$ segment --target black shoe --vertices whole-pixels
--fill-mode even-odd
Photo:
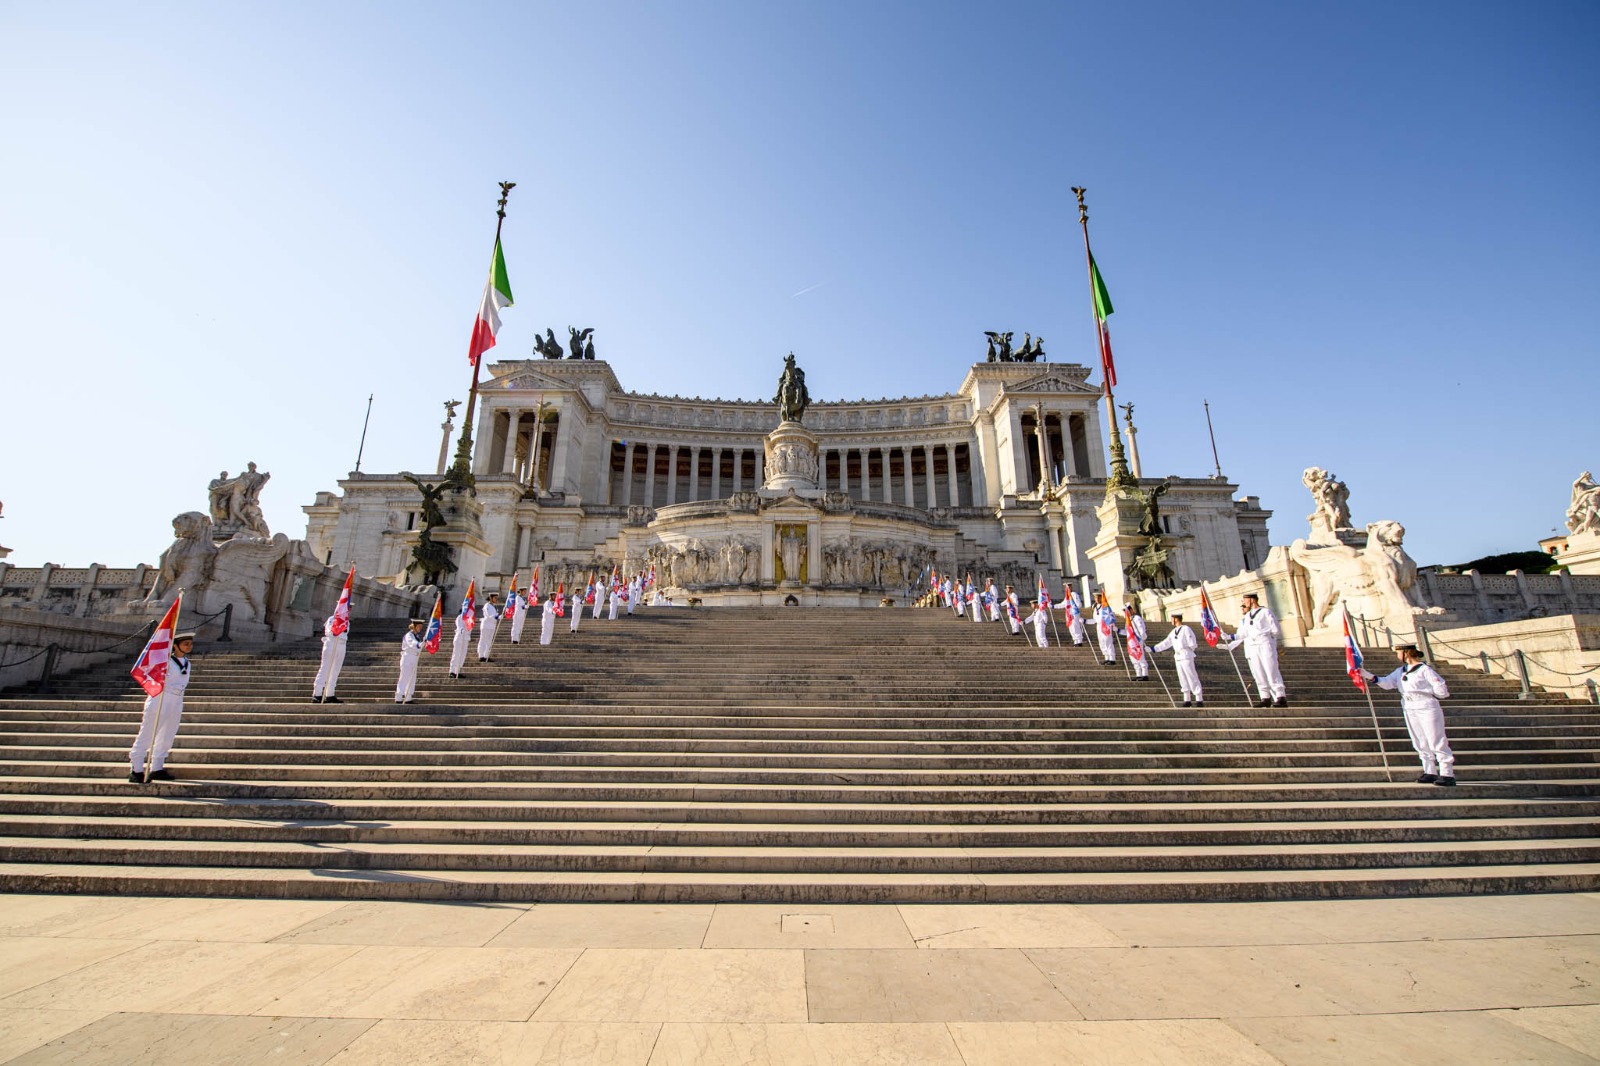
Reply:
[[[397,699],[393,702],[397,705],[401,704],[406,701],[399,700],[401,699]]]
[[[323,701],[323,697],[314,694],[311,698],[311,702],[315,704],[319,704]]]
[[[403,700],[404,704],[409,705],[415,703],[415,699],[407,699]]]
[[[338,704],[343,702],[336,697],[328,696],[321,701],[326,704]]]
[[[150,780],[155,781],[172,781],[173,777],[170,772],[164,769],[153,770],[150,775]]]
[[[1115,661],[1107,659],[1104,663],[1105,666],[1112,667],[1116,665]]]
[[[1273,702],[1273,707],[1283,708],[1287,707],[1288,703],[1286,697],[1277,697]]]
[[[1434,784],[1438,779],[1434,774],[1423,773],[1416,780],[1416,784]]]
[[[1456,787],[1456,780],[1454,776],[1442,775],[1435,779],[1433,783],[1437,786],[1444,787]]]
[[[1197,707],[1201,707],[1205,706],[1204,702],[1196,700],[1194,706]]]
[[[489,661],[487,657],[479,657],[479,662],[487,662]]]
[[[134,772],[130,772],[127,779],[129,783],[140,784],[144,784],[144,778],[142,773],[136,771]]]
[[[1258,706],[1261,707],[1270,707],[1274,704],[1271,698],[1264,698],[1259,701]]]
[[[456,673],[450,673],[448,676],[453,679],[459,679],[460,675]]]
[[[1190,701],[1186,700],[1182,703],[1182,707],[1189,708],[1191,705]]]

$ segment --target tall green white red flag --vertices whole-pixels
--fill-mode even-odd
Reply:
[[[499,310],[514,305],[501,244],[497,236],[491,267],[470,343],[469,362],[476,367],[480,362],[482,354],[496,344],[496,337],[501,323]]]
[[[1103,279],[1091,254],[1090,264],[1094,303],[1096,314],[1103,375],[1103,389],[1107,392],[1117,384],[1108,326],[1108,317],[1114,310]]]

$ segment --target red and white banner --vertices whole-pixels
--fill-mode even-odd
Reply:
[[[182,600],[181,593],[159,622],[130,673],[150,697],[157,697],[164,691],[174,634]]]
[[[331,634],[335,636],[345,633],[349,629],[350,605],[354,568],[352,564],[333,614],[330,627]]]

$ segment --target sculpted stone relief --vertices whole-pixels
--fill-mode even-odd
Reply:
[[[823,546],[823,577],[825,585],[841,587],[903,588],[909,579],[914,581],[933,560],[933,552],[929,548],[883,541],[871,541],[851,536],[826,542]]]
[[[1569,508],[1566,513],[1566,524],[1570,536],[1587,532],[1600,534],[1600,488],[1591,472],[1586,470],[1573,483]]]
[[[1290,558],[1307,571],[1313,604],[1311,621],[1314,629],[1339,624],[1335,610],[1341,603],[1349,606],[1353,614],[1371,619],[1382,618],[1398,631],[1407,632],[1413,627],[1413,616],[1427,608],[1417,581],[1417,565],[1403,548],[1404,528],[1397,522],[1386,520],[1367,525],[1367,545],[1361,551],[1341,543],[1317,544],[1298,539],[1289,547]]]

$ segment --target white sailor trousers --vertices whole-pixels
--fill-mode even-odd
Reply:
[[[1404,717],[1413,746],[1421,761],[1424,773],[1453,777],[1454,758],[1446,736],[1444,717],[1440,704],[1434,699],[1413,707],[1408,705],[1404,712]]]
[[[164,697],[149,697],[145,700],[140,727],[130,752],[130,768],[132,772],[142,772],[147,750],[151,749],[153,735],[153,750],[151,754],[151,772],[163,769],[181,721],[183,698],[181,693],[174,693],[169,690]],[[160,705],[159,726],[156,721],[158,704]]]
[[[1261,698],[1282,698],[1286,696],[1286,691],[1278,664],[1278,651],[1276,645],[1269,643],[1254,645],[1246,643],[1245,652],[1251,673]]]

